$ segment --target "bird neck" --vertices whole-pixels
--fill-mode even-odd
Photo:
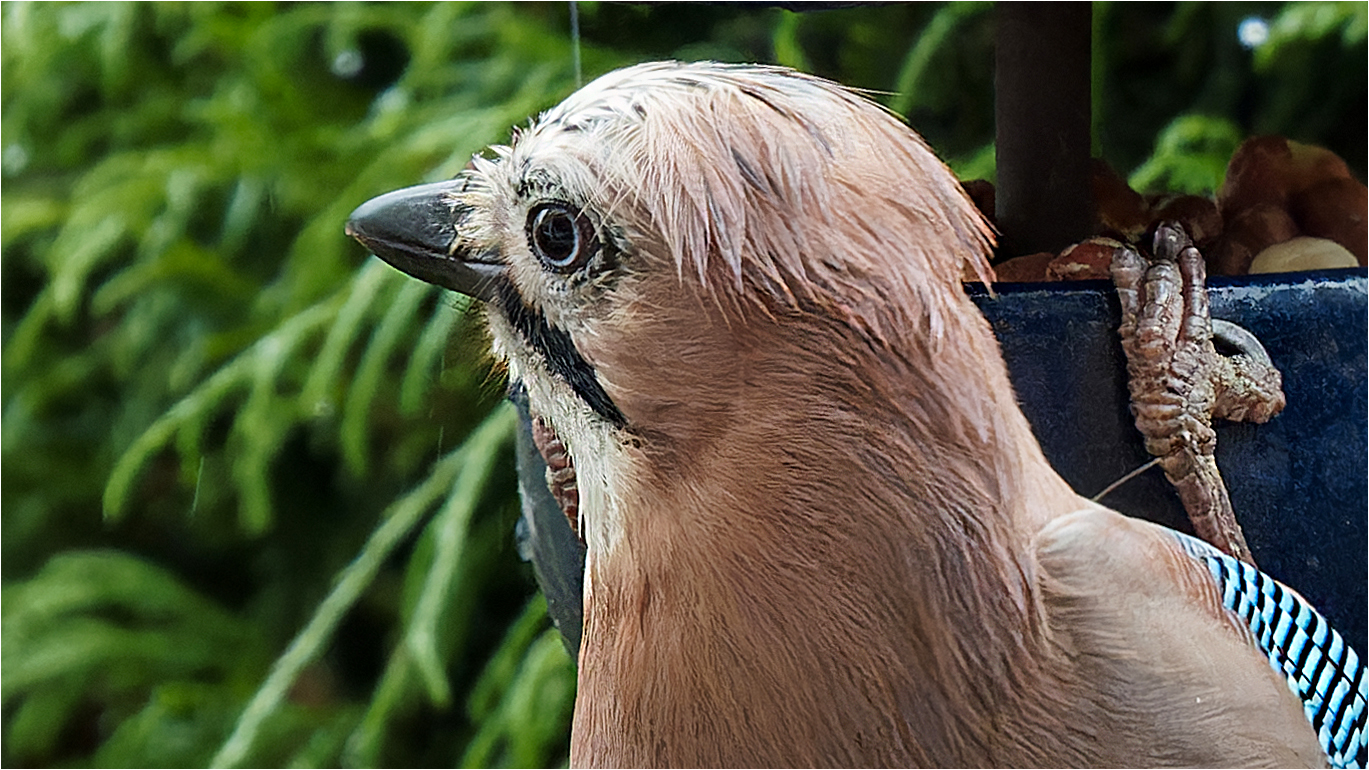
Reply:
[[[1082,504],[1048,466],[1014,400],[996,343],[976,312],[969,328],[940,350],[892,351],[831,329],[780,329],[727,333],[742,344],[711,368],[734,377],[726,399],[692,405],[696,419],[673,413],[667,388],[658,389],[657,415],[673,417],[672,440],[647,436],[619,493],[624,535],[609,553],[590,553],[586,574],[586,616],[572,756],[576,764],[922,764],[992,758],[995,716],[1039,666],[1029,540],[1042,522]],[[801,371],[802,388],[786,378]]]

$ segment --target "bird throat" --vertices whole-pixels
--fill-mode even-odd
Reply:
[[[505,283],[497,288],[497,302],[504,315],[532,349],[539,353],[552,373],[566,382],[576,395],[595,412],[618,428],[626,425],[626,418],[605,391],[598,380],[593,368],[581,355],[567,332],[551,325],[541,311],[526,304],[511,283]]]

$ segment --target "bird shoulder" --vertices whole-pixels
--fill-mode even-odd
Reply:
[[[1040,567],[1039,588],[1054,653],[1071,671],[1065,680],[1078,683],[1080,702],[1120,763],[1323,766],[1327,758],[1299,700],[1281,675],[1273,669],[1247,627],[1223,605],[1223,592],[1204,562],[1185,549],[1180,533],[1097,506],[1054,519],[1038,532],[1034,550]]]

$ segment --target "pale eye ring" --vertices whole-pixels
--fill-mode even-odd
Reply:
[[[583,212],[563,203],[553,202],[536,205],[529,212],[526,227],[528,241],[533,252],[548,269],[561,273],[573,272],[586,265],[599,248],[599,242],[594,226]]]

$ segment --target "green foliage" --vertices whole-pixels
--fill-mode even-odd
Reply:
[[[378,192],[452,176],[477,152],[576,88],[566,4],[177,4],[0,4],[0,172],[0,326],[3,399],[0,541],[3,762],[36,765],[543,765],[565,763],[575,672],[511,543],[517,504],[508,442],[512,420],[465,299],[409,279],[367,255],[341,233],[348,212]],[[1097,5],[1099,148],[1140,184],[1211,190],[1235,140],[1259,130],[1334,147],[1363,173],[1365,12],[1362,5],[1211,6],[1183,3],[1170,10]],[[646,58],[780,61],[865,89],[915,124],[960,175],[993,178],[992,15],[989,5],[892,4],[804,13],[730,5],[581,3],[581,62],[588,77]],[[1271,20],[1269,40],[1251,54],[1234,43],[1235,22],[1256,11]]]
[[[1351,3],[1235,3],[1180,3],[1161,14],[1152,6],[1126,3],[1095,3],[1094,65],[1094,107],[1098,152],[1126,177],[1138,172],[1145,184],[1167,184],[1170,178],[1194,191],[1208,188],[1214,167],[1224,170],[1229,153],[1228,125],[1240,138],[1260,134],[1275,134],[1333,149],[1363,178],[1366,164],[1365,72],[1365,37],[1354,31],[1364,25],[1364,6]],[[1241,23],[1262,19],[1269,27],[1269,39],[1252,50],[1245,49],[1237,35]],[[1164,158],[1141,172],[1149,159]]]
[[[345,239],[340,226],[354,205],[383,190],[454,174],[476,152],[574,88],[561,9],[466,5],[92,5],[4,5],[4,381],[5,758],[10,762],[197,765],[219,760],[257,764],[336,764],[350,742],[368,747],[367,763],[411,764],[459,757],[464,736],[488,727],[455,719],[450,746],[409,747],[394,737],[453,708],[452,686],[470,680],[531,587],[513,552],[508,408],[485,417],[498,395],[475,341],[459,335],[468,302],[399,274]],[[564,751],[565,717],[549,744],[529,743],[538,763],[555,762]],[[357,674],[346,631],[356,628],[375,651]],[[395,672],[376,689],[365,668]],[[606,70],[605,55],[590,47],[586,62]],[[273,666],[275,650],[303,627]]]
[[[574,674],[563,642],[556,629],[546,629],[546,602],[539,596],[530,601],[523,613],[510,627],[503,643],[471,690],[468,700],[468,709],[473,721],[482,726],[467,747],[461,762],[463,767],[528,766],[543,764],[547,749],[559,741],[558,728],[570,715],[573,706]]]
[[[1300,51],[1326,41],[1338,42],[1348,50],[1364,44],[1369,34],[1369,8],[1362,3],[1342,2],[1308,2],[1290,4],[1281,9],[1270,25],[1267,40],[1255,50],[1255,65],[1258,70],[1270,70],[1280,58],[1298,55]]]
[[[1242,137],[1237,128],[1228,120],[1200,115],[1182,115],[1165,127],[1157,138],[1154,152],[1150,158],[1133,172],[1128,180],[1131,187],[1141,192],[1178,192],[1205,195],[1212,195],[1219,189],[1225,174],[1227,162],[1240,143]]]
[[[68,712],[80,702],[83,692],[94,690],[107,700],[113,717],[143,722],[142,728],[158,734],[144,735],[141,742],[173,763],[203,764],[204,742],[177,746],[167,723],[175,723],[178,733],[212,731],[228,716],[225,705],[195,683],[207,681],[230,687],[247,685],[269,653],[255,628],[180,583],[175,576],[130,554],[107,551],[69,551],[53,557],[33,579],[3,589],[4,675],[0,698],[8,715],[7,751],[16,756],[46,756],[57,750]],[[127,754],[127,735],[101,750],[112,761],[145,759],[136,751]],[[157,689],[152,699],[144,705],[140,691],[151,684]],[[148,707],[165,712],[162,720],[147,720]]]

